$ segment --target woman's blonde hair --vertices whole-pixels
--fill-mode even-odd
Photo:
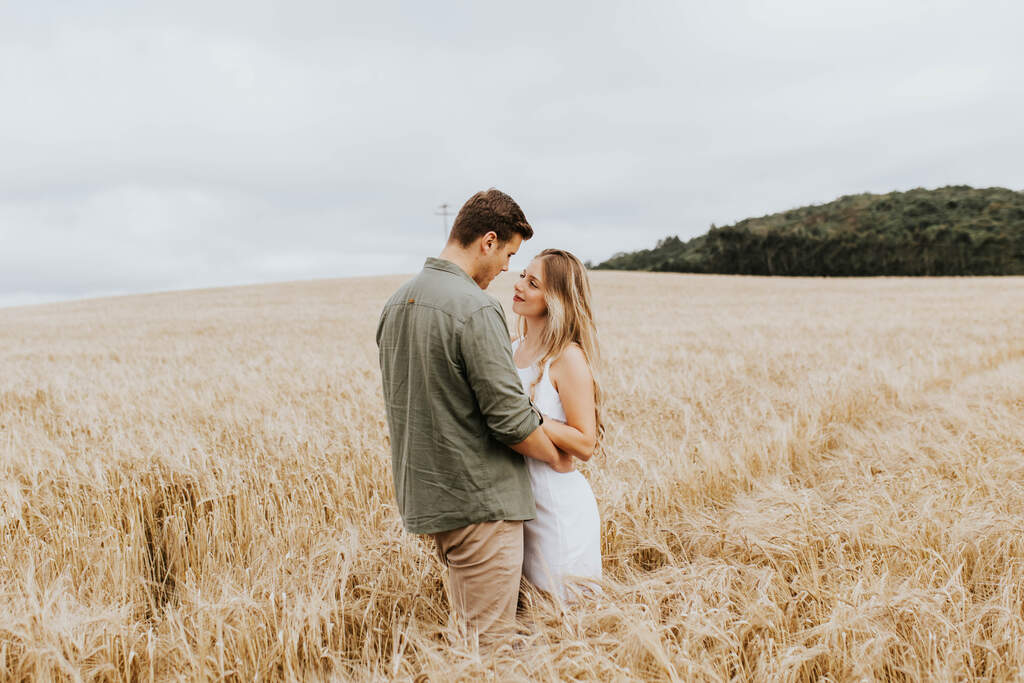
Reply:
[[[544,352],[536,364],[539,371],[528,392],[532,399],[547,362],[557,358],[573,343],[577,343],[582,350],[593,376],[594,383],[598,450],[604,435],[604,427],[602,419],[602,395],[596,366],[599,362],[599,348],[591,301],[591,292],[586,269],[577,257],[567,251],[555,249],[545,249],[534,258],[541,263],[545,301],[547,308],[546,326],[541,341]],[[525,338],[528,325],[526,318],[519,316],[517,323],[517,333],[520,338]]]

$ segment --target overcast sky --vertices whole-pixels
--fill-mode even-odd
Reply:
[[[350,2],[343,0],[177,0],[173,2],[0,0],[0,306],[120,293],[413,271],[444,242],[440,203],[457,207],[474,192],[494,185],[516,197],[538,234],[512,266],[544,247],[561,246],[596,262],[623,250],[647,248],[666,235],[695,236],[709,227],[853,193],[959,184],[1024,189],[1024,38],[1024,3],[1005,1],[820,0],[683,2]]]

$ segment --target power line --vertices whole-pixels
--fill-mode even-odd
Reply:
[[[446,203],[442,203],[438,208],[440,210],[435,211],[435,215],[443,216],[444,237],[447,241],[449,233],[447,221],[448,216],[450,215],[448,211],[450,205]]]

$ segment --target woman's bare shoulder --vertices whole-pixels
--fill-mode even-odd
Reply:
[[[553,362],[554,364],[561,363],[567,363],[586,362],[586,358],[581,346],[575,342],[571,342]]]
[[[553,378],[556,376],[564,376],[577,377],[584,376],[588,377],[592,374],[585,355],[582,349],[578,344],[574,342],[564,349],[560,355],[552,362],[551,367]]]

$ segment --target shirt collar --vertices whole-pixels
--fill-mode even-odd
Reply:
[[[423,267],[443,271],[460,276],[479,288],[479,285],[460,267],[456,264],[448,260],[432,257],[427,257]]]

